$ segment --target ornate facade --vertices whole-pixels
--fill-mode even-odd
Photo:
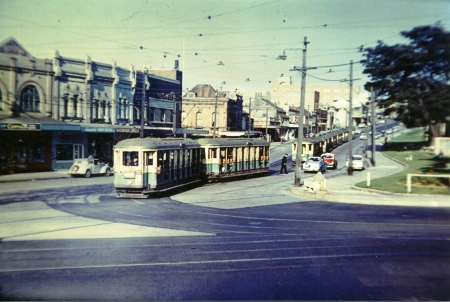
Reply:
[[[65,169],[69,168],[74,159],[91,155],[98,157],[112,164],[112,147],[115,142],[128,137],[140,135],[141,118],[144,119],[143,135],[162,136],[172,135],[179,124],[181,99],[182,75],[177,66],[172,70],[135,70],[131,64],[126,68],[117,66],[114,60],[109,64],[93,61],[88,55],[83,59],[64,58],[55,50],[49,58],[35,58],[13,38],[9,38],[0,44],[0,138],[4,143],[0,148],[1,172]]]

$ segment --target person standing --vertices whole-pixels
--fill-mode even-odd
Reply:
[[[282,159],[281,162],[280,174],[282,174],[284,169],[285,174],[288,174],[287,169],[287,160],[288,154],[285,154]]]

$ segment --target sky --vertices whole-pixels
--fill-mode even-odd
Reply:
[[[116,0],[0,0],[0,42],[12,36],[33,56],[51,58],[55,49],[64,57],[83,59],[89,54],[92,60],[107,63],[116,62],[118,66],[127,68],[131,63],[137,70],[147,66],[153,69],[172,69],[176,59],[183,74],[183,90],[191,89],[197,84],[209,84],[218,89],[233,91],[270,91],[270,82],[276,82],[280,75],[290,75],[294,84],[301,84],[300,72],[291,70],[302,65],[305,36],[307,40],[306,67],[318,67],[307,72],[306,84],[339,84],[350,76],[350,61],[354,61],[353,70],[354,85],[362,86],[369,80],[362,73],[363,67],[359,62],[363,57],[360,48],[376,46],[379,39],[389,45],[409,43],[399,33],[423,25],[433,25],[439,22],[446,30],[450,30],[450,0]],[[287,60],[276,60],[284,51]]]

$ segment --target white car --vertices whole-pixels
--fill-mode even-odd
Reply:
[[[361,123],[357,126],[360,128],[362,128],[366,127],[366,124],[365,123]]]
[[[353,155],[352,158],[352,164],[353,170],[364,170],[365,168],[364,164],[364,160],[363,156],[359,155]],[[346,162],[346,167],[348,167],[348,159]]]
[[[320,172],[324,173],[327,170],[328,164],[324,162],[322,158],[320,157],[310,157],[303,165],[303,170],[306,172]]]
[[[101,174],[107,176],[111,176],[111,167],[106,163],[100,162],[99,159],[95,159],[91,156],[87,158],[76,159],[70,169],[69,174],[73,177],[82,175],[87,178],[94,174]]]
[[[360,139],[362,140],[366,140],[367,138],[367,136],[363,131],[360,135]]]

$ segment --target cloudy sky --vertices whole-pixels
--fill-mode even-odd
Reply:
[[[450,31],[450,1],[446,0],[184,0],[66,0],[0,0],[0,41],[12,36],[35,57],[51,57],[52,50],[58,50],[62,56],[83,59],[87,53],[93,60],[108,63],[115,60],[119,66],[126,67],[131,64],[140,69],[145,65],[155,68],[173,68],[175,60],[179,60],[184,76],[183,88],[188,89],[197,84],[209,84],[225,90],[250,90],[269,91],[271,81],[275,81],[281,74],[290,75],[296,84],[300,82],[299,72],[290,71],[293,67],[302,65],[302,53],[304,36],[309,42],[307,52],[307,66],[320,68],[309,71],[306,83],[323,84],[335,84],[349,76],[349,64],[351,60],[357,62],[362,59],[360,47],[373,47],[379,39],[389,44],[406,43],[399,33],[421,25],[432,25],[439,21],[446,29]],[[354,64],[354,78],[362,78],[357,85],[363,85],[366,79],[362,74],[362,65]],[[287,56],[286,60],[276,60],[284,51]]]

